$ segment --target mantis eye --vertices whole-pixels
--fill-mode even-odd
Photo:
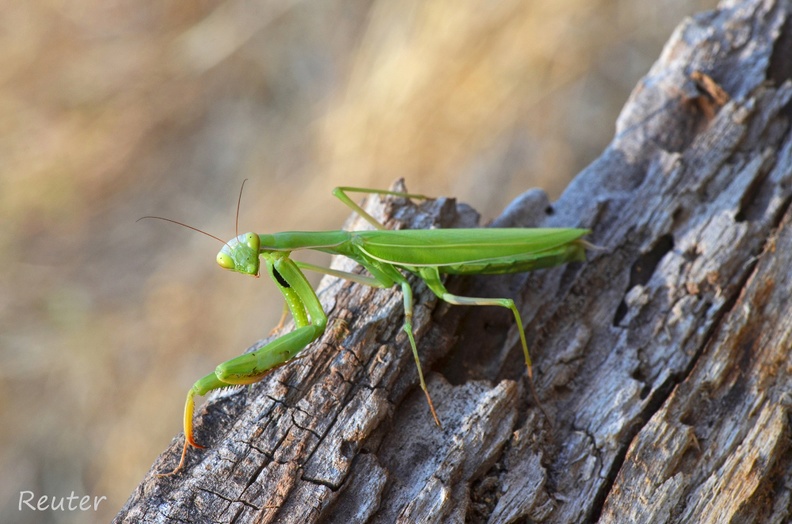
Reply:
[[[249,247],[258,254],[260,243],[260,239],[258,235],[254,233],[246,233],[245,236],[245,242],[247,245]]]
[[[235,269],[235,264],[232,258],[227,254],[223,252],[219,252],[217,256],[217,262],[222,268],[231,270]]]

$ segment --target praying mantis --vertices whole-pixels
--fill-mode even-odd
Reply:
[[[509,309],[513,314],[523,351],[529,380],[533,391],[532,365],[521,316],[512,299],[465,297],[450,293],[443,284],[442,275],[502,274],[524,272],[585,260],[585,249],[592,246],[581,238],[591,231],[580,228],[490,228],[466,229],[389,230],[349,197],[348,193],[376,194],[426,200],[427,196],[403,192],[337,186],[332,194],[372,226],[374,230],[354,231],[298,231],[269,234],[238,233],[239,200],[237,206],[237,236],[227,242],[196,228],[167,218],[146,216],[175,223],[214,238],[224,244],[217,256],[217,263],[224,269],[256,277],[262,272],[268,275],[282,295],[294,321],[295,328],[257,350],[223,362],[213,372],[198,380],[188,392],[184,412],[184,445],[179,463],[174,470],[161,476],[173,475],[183,470],[189,447],[203,448],[193,437],[194,398],[224,387],[252,384],[261,380],[273,370],[287,363],[326,331],[327,318],[316,293],[301,270],[316,271],[377,288],[400,286],[403,295],[404,313],[403,329],[410,343],[420,384],[435,423],[441,425],[425,381],[412,328],[413,306],[413,290],[404,272],[415,274],[441,300],[454,305],[497,306]],[[290,256],[292,252],[309,249],[351,258],[367,270],[368,275],[345,272],[293,260]]]

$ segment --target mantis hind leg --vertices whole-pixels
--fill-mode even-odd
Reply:
[[[385,226],[378,221],[350,198],[346,192],[355,193],[372,194],[398,196],[400,197],[420,199],[429,199],[429,197],[423,195],[392,191],[351,187],[346,186],[342,187],[336,187],[332,192],[332,194],[361,217],[378,230],[386,230]]]
[[[532,363],[529,352],[521,316],[512,299],[504,298],[493,298],[465,297],[452,294],[446,289],[441,280],[439,273],[436,268],[423,268],[418,271],[421,277],[427,285],[439,298],[448,303],[456,305],[483,306],[497,306],[509,309],[513,314],[518,331],[524,355],[529,381],[529,385],[533,397],[538,406],[547,417],[547,415],[539,399],[535,388],[532,369]]]

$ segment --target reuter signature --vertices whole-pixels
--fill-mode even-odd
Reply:
[[[105,496],[100,497],[85,495],[81,497],[77,495],[72,491],[70,495],[60,497],[43,495],[37,498],[33,491],[20,491],[19,503],[18,507],[21,512],[24,506],[33,511],[87,511],[91,510],[96,511],[100,503],[108,498]]]

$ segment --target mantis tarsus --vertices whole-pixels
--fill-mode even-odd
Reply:
[[[418,199],[429,199],[424,195],[338,186],[332,194],[373,226],[374,230],[356,231],[285,232],[272,234],[243,233],[227,242],[190,226],[168,219],[163,219],[198,231],[218,240],[224,244],[217,256],[217,264],[226,269],[258,277],[263,263],[263,269],[276,285],[294,319],[295,329],[251,353],[244,354],[220,364],[215,371],[198,380],[188,392],[184,414],[185,441],[179,465],[167,475],[175,474],[183,468],[189,446],[202,448],[193,437],[194,397],[222,387],[251,384],[259,381],[272,370],[290,361],[304,348],[323,334],[327,325],[327,319],[316,293],[303,274],[303,269],[321,272],[373,287],[387,288],[398,284],[402,290],[405,314],[403,327],[412,349],[420,384],[435,422],[441,426],[426,386],[412,330],[413,300],[412,289],[402,270],[417,275],[440,299],[455,305],[499,306],[509,309],[514,315],[532,388],[532,366],[521,317],[512,299],[463,297],[449,293],[441,279],[441,274],[497,274],[525,272],[585,259],[586,242],[582,238],[590,230],[574,228],[504,228],[409,230],[388,230],[350,198],[347,193],[379,194]],[[365,268],[370,275],[362,275],[334,270],[292,260],[291,251],[310,249],[350,258]]]

